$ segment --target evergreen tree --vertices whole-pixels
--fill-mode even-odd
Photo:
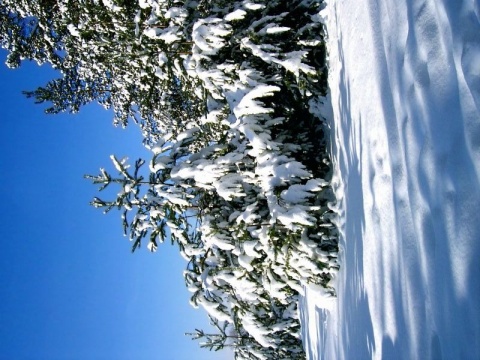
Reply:
[[[24,58],[51,64],[62,76],[27,94],[38,102],[50,102],[47,112],[76,111],[93,100],[115,111],[115,122],[124,125],[132,118],[142,127],[147,147],[154,153],[147,169],[144,160],[138,160],[131,169],[125,159],[112,158],[116,176],[102,168],[97,176],[87,176],[102,189],[118,186],[111,200],[95,198],[92,204],[107,211],[116,208],[122,211],[122,223],[135,251],[145,238],[149,250],[153,251],[169,237],[188,262],[184,281],[192,293],[191,304],[204,307],[219,332],[212,335],[199,330],[192,336],[206,341],[203,346],[216,350],[227,346],[233,348],[237,359],[302,359],[305,355],[302,349],[297,303],[304,284],[313,283],[323,287],[325,292],[334,295],[330,282],[338,268],[336,261],[337,233],[332,223],[330,173],[321,107],[327,88],[323,29],[318,13],[323,5],[321,0],[266,1],[92,0],[1,0],[0,5],[0,44],[10,52],[6,63],[15,68]]]
[[[188,54],[190,44],[183,30],[188,11],[184,10],[173,11],[166,5],[170,2],[102,1],[91,0],[77,1],[59,0],[41,1],[19,0],[5,0],[0,3],[1,27],[1,43],[9,52],[7,64],[12,67],[19,67],[22,59],[31,59],[41,64],[47,62],[61,72],[61,77],[34,91],[26,92],[27,96],[35,98],[37,102],[48,102],[52,105],[47,110],[50,114],[64,111],[77,112],[82,105],[96,100],[105,107],[114,109],[115,123],[125,125],[130,117],[141,124],[147,138],[183,119],[193,118],[204,112],[201,98],[185,95],[192,91],[193,84],[186,81],[182,69],[182,58]]]

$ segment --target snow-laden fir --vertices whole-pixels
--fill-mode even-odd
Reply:
[[[188,262],[184,281],[192,293],[191,304],[205,308],[219,332],[215,334],[195,333],[210,348],[232,347],[238,359],[304,359],[297,305],[305,283],[333,296],[331,281],[337,271],[337,233],[332,223],[334,200],[330,185],[331,169],[327,154],[325,113],[327,73],[323,26],[319,13],[323,6],[321,0],[271,1],[206,1],[142,0],[135,2],[96,0],[87,1],[53,0],[48,3],[6,0],[0,3],[2,23],[2,46],[10,51],[7,63],[14,68],[24,58],[51,63],[63,76],[28,94],[39,102],[51,102],[48,112],[77,111],[86,103],[94,101],[114,110],[116,123],[126,125],[131,118],[142,127],[146,145],[153,153],[151,161],[112,158],[117,175],[102,168],[98,176],[88,176],[103,189],[118,186],[112,200],[94,198],[93,205],[107,210],[121,208],[123,226],[135,249],[144,241],[152,252],[165,240],[170,238]]]

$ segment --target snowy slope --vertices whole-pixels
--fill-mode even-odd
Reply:
[[[300,306],[305,346],[310,359],[480,359],[480,353],[480,6],[478,1],[444,0],[329,0],[327,8],[322,14],[325,18],[329,35],[330,69],[329,79],[334,116],[331,132],[337,176],[335,180],[341,223],[341,269],[336,282],[338,299],[326,301],[309,288]]]

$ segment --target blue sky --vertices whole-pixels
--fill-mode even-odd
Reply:
[[[86,107],[78,114],[43,115],[43,105],[36,105],[21,94],[21,90],[33,90],[56,74],[47,68],[25,63],[19,70],[9,70],[2,64],[0,69],[1,109],[0,132],[0,167],[2,178],[0,185],[0,246],[0,359],[158,359],[173,360],[232,359],[231,353],[206,351],[183,334],[196,328],[208,329],[207,315],[202,309],[194,310],[189,304],[189,294],[184,285],[182,274],[185,263],[176,249],[168,244],[161,246],[156,254],[149,253],[144,246],[134,254],[130,253],[131,244],[122,235],[119,213],[113,212],[107,215],[87,204],[97,193],[96,188],[82,177],[86,173],[97,174],[100,167],[110,167],[110,154],[132,159],[150,156],[142,146],[140,132],[133,124],[126,130],[113,127],[111,114],[96,105]],[[6,57],[2,51],[1,62]]]

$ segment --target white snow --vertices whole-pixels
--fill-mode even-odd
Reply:
[[[229,22],[237,20],[242,20],[247,14],[247,12],[243,10],[239,9],[236,10],[226,15],[224,19]]]
[[[223,23],[220,19],[214,18],[210,18],[206,19],[201,19],[196,22],[193,27],[192,39],[195,43],[195,45],[198,49],[194,48],[195,52],[199,51],[205,55],[214,55],[224,46],[225,42],[224,38],[231,33],[231,30],[227,24]]]
[[[80,33],[77,28],[74,24],[69,24],[67,27],[68,30],[72,36],[76,37],[80,37]]]
[[[337,297],[333,303],[310,288],[300,303],[305,348],[310,359],[480,359],[480,181],[480,13],[478,1],[432,0],[337,1],[329,0],[326,9],[318,18],[326,21],[330,67],[329,80],[334,119],[330,126],[336,175],[334,182],[339,200],[338,209],[341,234],[340,272],[335,282]]]

